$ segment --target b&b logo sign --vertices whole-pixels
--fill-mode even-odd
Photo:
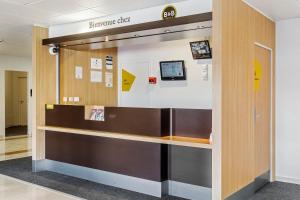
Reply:
[[[164,9],[162,13],[162,17],[164,20],[169,19],[171,19],[176,18],[177,12],[175,7],[170,5],[171,6],[168,6]]]

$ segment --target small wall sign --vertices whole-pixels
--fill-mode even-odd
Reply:
[[[136,78],[137,77],[133,74],[129,72],[124,69],[122,69],[122,91],[124,92],[128,92],[130,91],[133,84]]]
[[[157,78],[155,77],[149,77],[149,84],[155,85],[156,83],[157,85]]]
[[[254,81],[254,86],[255,92],[258,92],[260,89],[261,82],[260,82],[262,78],[262,66],[260,62],[258,61],[260,60],[255,59],[254,64],[254,68],[255,72],[254,77],[255,78]]]
[[[176,18],[177,14],[176,8],[174,6],[170,5],[165,8],[164,9],[162,13],[162,18],[163,20]]]

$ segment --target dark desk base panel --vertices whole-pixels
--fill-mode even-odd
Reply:
[[[162,170],[162,160],[167,160],[161,154],[167,150],[167,146],[151,143],[114,139],[91,136],[51,132],[47,131],[46,138],[46,159],[67,163],[110,172],[131,176],[154,181],[161,182],[167,178],[167,170]]]
[[[169,180],[210,188],[211,184],[212,157],[210,149],[201,149],[188,147],[174,146],[167,146],[169,145],[126,140],[106,138],[65,133],[61,133],[46,131],[46,159],[105,171],[144,179],[158,182],[162,182]]]

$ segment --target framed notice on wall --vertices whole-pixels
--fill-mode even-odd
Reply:
[[[102,70],[102,59],[100,58],[91,58],[91,69],[96,70]]]
[[[206,40],[202,41],[190,42],[190,45],[193,57],[195,60],[198,59],[211,59],[212,57],[212,55],[210,45],[208,40]]]
[[[105,86],[111,88],[113,87],[113,73],[109,72],[106,72],[105,75]]]
[[[90,75],[90,79],[92,83],[101,83],[102,81],[102,71],[96,71],[92,70]]]

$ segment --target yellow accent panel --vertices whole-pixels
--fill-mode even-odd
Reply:
[[[260,62],[256,59],[254,64],[255,68],[255,74],[254,85],[255,91],[259,91],[260,87],[260,82],[262,78],[262,66]]]
[[[123,69],[122,70],[122,91],[124,92],[128,92],[130,91],[133,84],[136,78],[136,76],[129,72]]]
[[[47,104],[46,107],[47,110],[53,110],[54,109],[54,105],[52,104]]]

